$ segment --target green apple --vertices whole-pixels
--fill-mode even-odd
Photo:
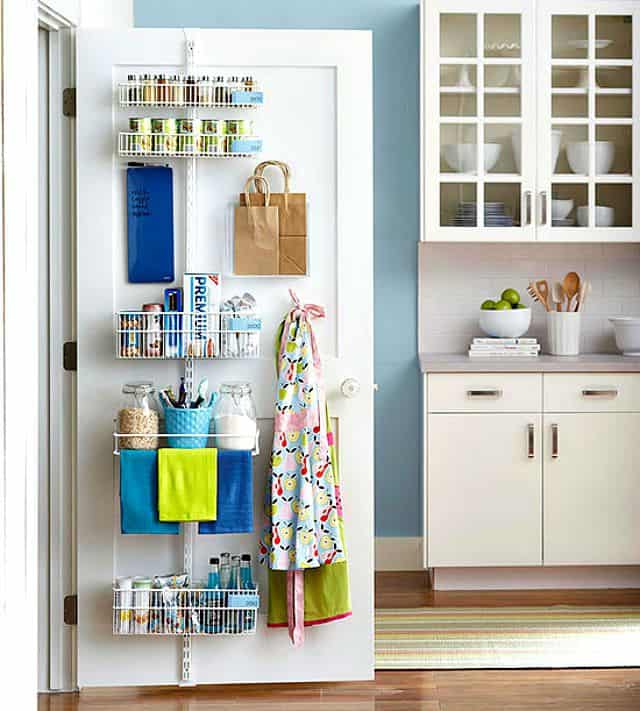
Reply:
[[[524,309],[528,308],[525,304],[519,303],[518,304],[513,306],[514,309]]]
[[[511,303],[505,300],[501,300],[496,303],[495,308],[497,310],[511,310],[512,306]]]
[[[520,295],[516,290],[512,288],[508,288],[503,291],[501,295],[501,300],[506,301],[512,305],[517,305],[520,301]]]
[[[490,299],[487,299],[482,303],[481,308],[483,310],[494,310],[496,307],[496,302]]]

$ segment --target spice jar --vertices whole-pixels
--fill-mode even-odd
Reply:
[[[118,430],[120,434],[151,435],[149,436],[121,437],[118,444],[121,449],[138,449],[149,450],[158,448],[158,437],[153,435],[159,434],[159,409],[156,399],[156,390],[151,381],[123,384],[121,405],[118,415]]]
[[[231,436],[215,437],[217,449],[251,450],[255,447],[256,425],[257,416],[250,383],[244,382],[230,382],[220,385],[219,395],[214,404],[213,413],[214,431],[216,435],[233,435]]]

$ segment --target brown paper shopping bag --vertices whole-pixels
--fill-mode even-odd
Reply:
[[[306,209],[306,193],[290,193],[290,168],[285,162],[270,160],[259,163],[253,174],[262,178],[266,168],[271,166],[279,168],[282,172],[284,180],[284,193],[270,193],[270,204],[279,208],[280,260],[280,274],[307,274]],[[258,183],[257,188],[259,194],[251,199],[256,205],[264,205],[264,196],[262,186]],[[240,202],[244,205],[244,195],[240,195]]]
[[[236,274],[249,275],[253,274],[272,275],[279,273],[279,208],[271,205],[269,184],[264,177],[254,175],[249,178],[245,185],[242,204],[235,207],[234,244],[234,270]],[[255,205],[254,200],[260,194],[249,192],[251,186],[260,184],[264,190],[261,196],[263,205]]]

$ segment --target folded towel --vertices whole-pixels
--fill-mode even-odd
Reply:
[[[161,521],[196,521],[216,519],[217,499],[217,450],[212,448],[204,449],[158,449],[158,503],[159,517]]]
[[[215,521],[199,523],[199,534],[234,533],[245,533],[253,531],[253,477],[251,452],[242,450],[218,450],[218,494],[217,517]]]
[[[132,450],[122,449],[120,455],[120,493],[121,515],[121,533],[126,534],[171,534],[175,535],[179,533],[179,524],[175,523],[159,522],[157,501],[158,495],[157,454],[155,450]]]

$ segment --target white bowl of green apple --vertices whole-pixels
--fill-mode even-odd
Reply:
[[[506,289],[497,300],[488,299],[483,302],[480,309],[479,322],[480,329],[489,337],[500,338],[518,338],[524,335],[530,327],[532,314],[530,308],[520,302],[520,294],[514,289]]]

